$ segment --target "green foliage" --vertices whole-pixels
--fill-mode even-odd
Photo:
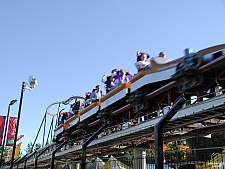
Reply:
[[[134,149],[130,150],[126,152],[125,152],[124,156],[127,157],[132,157],[134,154],[134,150],[132,150]]]
[[[182,145],[186,145],[186,140],[177,140],[179,141],[174,141],[167,143],[168,150],[179,150],[179,147],[177,146]]]
[[[192,138],[187,139],[187,143],[190,147],[190,148],[194,149],[192,148],[202,148],[219,147],[224,146],[225,134],[224,130],[223,132],[220,132],[211,134],[211,138],[202,137],[198,137]]]
[[[225,132],[223,131],[221,132],[211,134],[211,138],[203,137],[199,137],[191,138],[187,139],[187,143],[191,149],[200,149],[198,150],[196,151],[196,155],[195,160],[208,160],[210,159],[212,154],[216,152],[220,153],[223,149],[219,148],[213,148],[214,147],[223,147],[224,145],[225,136]],[[213,149],[201,149],[202,148],[211,148]]]
[[[26,149],[25,150],[26,154],[29,154],[31,151],[33,144],[32,142],[29,142]],[[41,144],[40,143],[36,143],[33,149],[33,151],[38,150],[40,147],[41,149]]]
[[[170,142],[167,144],[168,148],[168,150],[177,150],[177,145],[176,141],[171,141],[173,142]]]
[[[49,143],[48,139],[45,144],[46,145],[50,144]]]
[[[19,153],[19,157],[22,157],[23,155],[22,151],[20,149]]]
[[[35,150],[37,150],[41,148],[41,144],[40,143],[36,143],[35,146]]]
[[[29,142],[26,149],[25,150],[26,154],[29,154],[31,152],[32,146],[33,145],[32,142]]]

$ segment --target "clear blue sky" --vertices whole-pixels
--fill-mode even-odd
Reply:
[[[6,115],[9,102],[13,99],[19,99],[22,81],[28,81],[29,75],[33,75],[37,78],[39,86],[32,92],[26,91],[24,97],[19,132],[19,134],[24,134],[22,150],[27,147],[28,142],[33,141],[45,112],[46,107],[53,102],[65,100],[71,96],[76,95],[84,95],[85,91],[90,91],[97,84],[101,84],[100,80],[104,72],[108,73],[115,68],[123,68],[128,70],[132,73],[137,73],[134,65],[136,58],[136,52],[140,50],[148,53],[152,56],[156,56],[161,51],[165,51],[168,59],[174,59],[182,56],[184,49],[190,47],[197,51],[203,48],[219,44],[225,43],[225,0],[213,0],[143,0],[96,0],[90,1],[86,0],[46,1],[42,0],[36,1],[21,0],[17,1],[0,0],[0,19],[1,23],[0,34],[0,89],[1,93],[0,100],[1,105],[0,108],[1,115]],[[19,102],[11,108],[11,116],[17,116]],[[50,121],[50,117],[46,120]]]

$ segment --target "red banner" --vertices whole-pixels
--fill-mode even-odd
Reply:
[[[14,138],[16,130],[16,128],[17,118],[15,117],[10,117],[8,127],[8,131],[7,135],[6,146],[13,146],[14,142]]]
[[[6,117],[7,116],[0,116],[0,145],[2,145],[3,136],[5,123]]]

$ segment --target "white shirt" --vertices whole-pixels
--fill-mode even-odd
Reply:
[[[101,90],[97,91],[96,89],[96,93],[97,99],[101,99],[102,95],[102,91]]]
[[[135,63],[136,69],[137,67],[138,71],[141,66],[146,67],[144,66],[150,65],[150,62],[146,61],[139,61]]]
[[[102,96],[102,92],[100,89],[99,91],[95,90],[95,92],[92,92],[90,96],[90,99],[93,101],[97,99],[100,99]]]

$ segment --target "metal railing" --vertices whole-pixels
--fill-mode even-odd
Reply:
[[[225,147],[213,147],[211,148],[191,149],[185,150],[165,151],[164,154],[164,168],[169,169],[175,168],[184,169],[194,169],[213,168],[217,169],[218,167],[225,168]],[[97,169],[100,168],[105,165],[105,169],[115,168],[122,167],[128,169],[155,169],[155,156],[154,152],[150,153],[137,155],[131,155],[125,154],[122,156],[116,156],[115,154],[114,158],[108,157],[101,158],[99,159],[103,160],[98,163],[94,162],[96,160],[92,159],[93,164],[92,165],[96,164],[95,168]],[[105,164],[100,164],[100,163],[104,163]]]

